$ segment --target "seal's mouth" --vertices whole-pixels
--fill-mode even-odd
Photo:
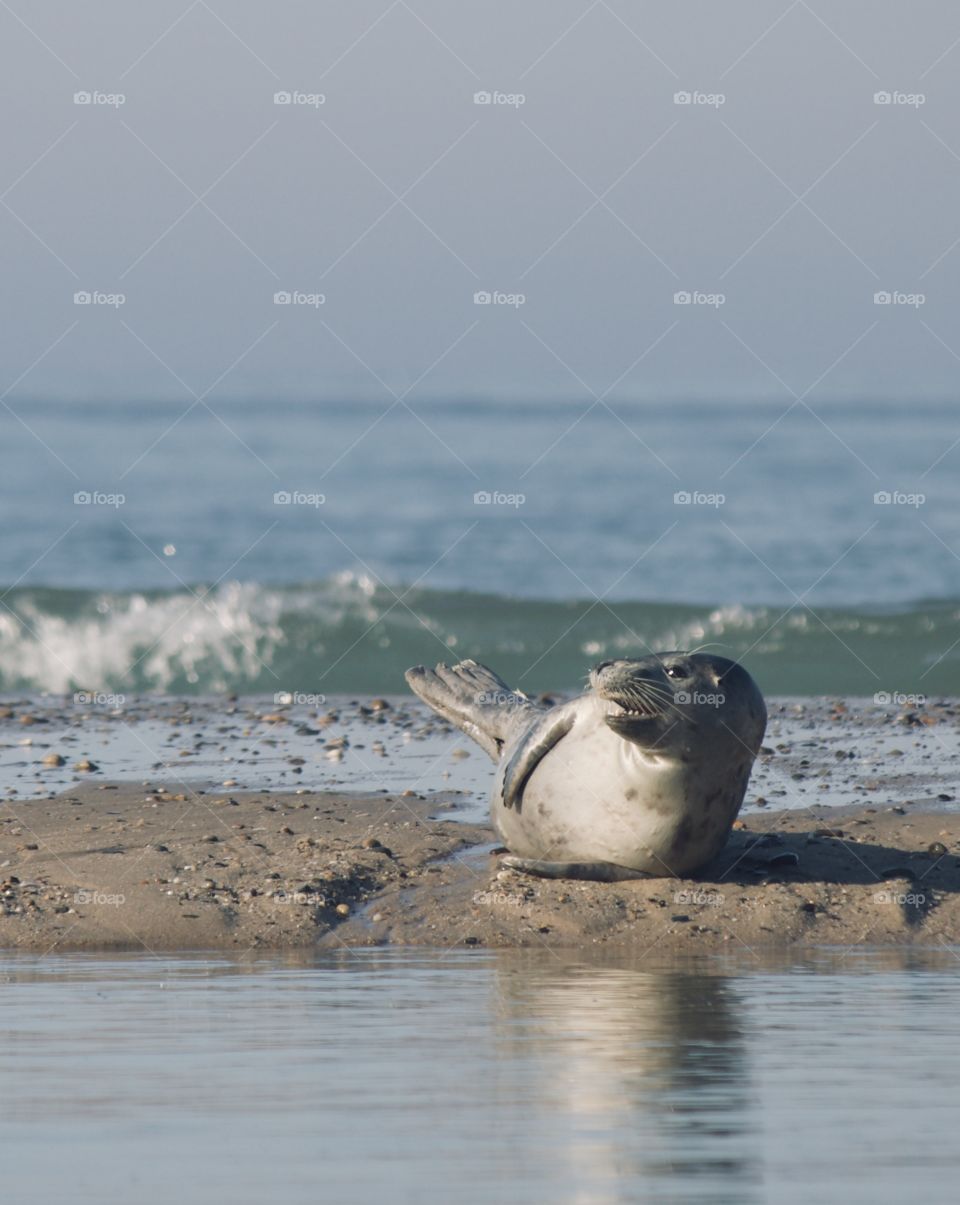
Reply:
[[[663,708],[657,705],[651,700],[639,700],[632,697],[616,697],[597,691],[598,696],[610,705],[607,714],[611,716],[626,718],[649,719],[655,718],[662,714]]]

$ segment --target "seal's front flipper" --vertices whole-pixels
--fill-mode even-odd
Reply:
[[[511,855],[501,858],[501,864],[505,867],[544,878],[563,879],[574,879],[607,882],[616,882],[641,879],[647,879],[655,877],[644,872],[602,861],[596,862],[561,862],[522,858]]]
[[[522,692],[514,691],[494,672],[472,660],[467,660],[450,667],[440,663],[433,670],[420,666],[409,669],[404,676],[412,690],[437,713],[454,724],[478,743],[496,761],[518,715],[529,715],[539,710]]]
[[[523,790],[540,762],[572,729],[576,718],[571,710],[554,709],[532,727],[512,755],[505,769],[502,787],[502,799],[505,807],[521,810]]]

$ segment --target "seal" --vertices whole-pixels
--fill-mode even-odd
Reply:
[[[480,744],[497,764],[491,807],[493,824],[509,851],[503,864],[544,877],[613,880],[687,875],[709,862],[723,847],[740,808],[765,729],[766,710],[762,695],[748,672],[736,662],[720,656],[676,651],[600,663],[590,674],[591,690],[559,706],[543,707],[475,661],[408,670],[406,680],[418,697]]]

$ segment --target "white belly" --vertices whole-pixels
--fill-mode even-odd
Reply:
[[[707,862],[723,846],[743,795],[727,769],[715,776],[702,767],[644,753],[639,747],[618,737],[605,723],[578,723],[539,763],[525,786],[520,810],[506,808],[502,803],[501,784],[510,749],[499,764],[492,802],[493,823],[512,854],[551,861],[605,861],[662,876],[681,875]]]

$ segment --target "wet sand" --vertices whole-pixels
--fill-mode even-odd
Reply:
[[[960,932],[960,817],[951,812],[881,808],[763,811],[740,821],[721,857],[695,879],[604,884],[539,880],[500,868],[489,828],[449,818],[453,805],[437,796],[200,792],[90,782],[50,800],[5,804],[0,812],[0,947],[36,950],[125,948],[151,951],[361,946],[387,944],[441,947],[620,947],[640,953],[816,945],[952,945]]]

